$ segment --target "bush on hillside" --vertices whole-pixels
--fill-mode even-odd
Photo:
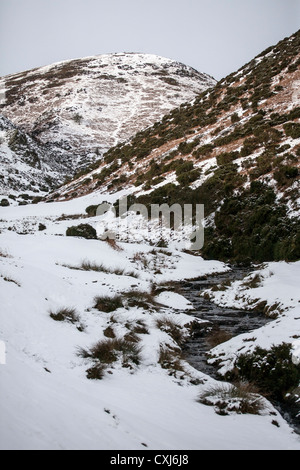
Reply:
[[[2,199],[0,203],[1,208],[2,207],[6,207],[10,206],[10,204],[8,200],[6,199]]]
[[[283,343],[279,345],[272,346],[270,350],[266,350],[260,347],[256,347],[253,353],[240,355],[236,362],[236,366],[238,370],[239,375],[247,380],[255,383],[259,388],[262,391],[277,399],[282,399],[289,390],[299,385],[300,377],[300,366],[292,363],[291,344]]]
[[[285,131],[286,135],[291,137],[294,139],[296,139],[300,137],[300,125],[299,123],[295,123],[289,122],[283,126]]]
[[[300,258],[300,238],[299,221],[295,218],[288,218],[286,206],[275,202],[276,198],[273,189],[261,183],[254,181],[248,190],[243,190],[237,195],[226,197],[221,207],[215,214],[215,227],[206,229],[204,246],[202,252],[204,256],[211,259],[230,260],[244,262],[250,259],[255,262],[274,261],[284,260],[289,261],[295,261]]]
[[[87,224],[79,224],[81,225],[69,227],[66,232],[66,236],[81,237],[81,238],[90,239],[97,239],[97,233],[96,231],[91,225]]]

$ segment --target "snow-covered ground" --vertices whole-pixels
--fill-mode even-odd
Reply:
[[[181,358],[181,369],[171,373],[159,363],[160,351],[179,348],[166,328],[159,327],[159,322],[170,322],[184,333],[188,333],[188,325],[194,320],[192,306],[181,296],[166,286],[154,295],[155,308],[147,308],[142,305],[124,305],[109,314],[95,308],[95,296],[112,296],[134,291],[151,293],[154,285],[161,287],[162,283],[197,277],[206,274],[228,270],[228,266],[216,261],[205,261],[200,257],[176,249],[176,245],[164,249],[155,247],[142,241],[138,243],[117,243],[119,250],[103,241],[64,237],[67,226],[93,221],[82,217],[86,206],[100,202],[97,195],[67,202],[0,208],[1,229],[0,238],[0,343],[5,360],[0,361],[0,449],[105,449],[109,450],[194,449],[300,449],[300,439],[267,401],[260,415],[241,414],[217,415],[213,407],[198,403],[198,397],[202,391],[219,383],[193,368]],[[134,332],[141,350],[140,363],[125,368],[119,359],[107,368],[102,380],[90,380],[85,376],[92,360],[78,355],[79,348],[88,349],[98,341],[105,339],[108,326],[119,339]],[[266,278],[266,292],[263,286],[258,297],[269,299],[273,288],[269,283],[278,280],[277,288],[284,280],[290,286],[291,276],[297,276],[299,264],[267,266],[275,275]],[[288,308],[280,315],[281,326],[300,323],[296,321],[297,297],[282,287],[281,303]],[[77,323],[55,321],[49,314],[62,308],[74,308],[78,316]],[[280,327],[270,330],[268,334],[280,334]],[[286,327],[282,333],[282,340],[289,334]],[[39,223],[46,225],[46,230],[39,231]],[[97,270],[87,270],[86,266],[101,267]],[[68,217],[77,214],[78,218],[74,220]]]

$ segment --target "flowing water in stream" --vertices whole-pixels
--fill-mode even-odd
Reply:
[[[209,344],[208,339],[212,331],[222,330],[232,337],[257,329],[271,321],[261,313],[257,312],[218,306],[211,301],[199,296],[200,292],[228,280],[236,280],[244,278],[251,271],[249,270],[234,268],[228,272],[184,283],[181,287],[181,292],[193,305],[195,309],[192,315],[208,323],[199,332],[195,332],[185,346],[184,351],[186,357],[189,363],[195,368],[217,379],[217,368],[206,363],[206,354],[211,347]]]
[[[220,307],[204,297],[200,296],[200,292],[228,280],[232,281],[242,279],[251,272],[253,272],[253,268],[247,269],[233,268],[231,271],[191,281],[187,281],[180,285],[180,293],[191,302],[195,309],[192,311],[192,315],[205,322],[204,327],[194,332],[185,345],[183,350],[186,360],[196,369],[218,380],[222,380],[215,366],[207,363],[207,353],[212,347],[209,342],[209,338],[213,331],[224,330],[232,337],[248,332],[253,331],[271,321],[263,313],[225,307]],[[300,426],[299,419],[295,417],[287,405],[283,403],[272,403],[278,410],[293,427],[297,433],[300,433]]]

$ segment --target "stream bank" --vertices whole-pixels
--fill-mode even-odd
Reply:
[[[200,292],[227,281],[233,281],[242,279],[253,271],[253,267],[247,268],[243,268],[233,267],[230,271],[185,282],[180,285],[180,293],[194,306],[193,315],[201,321],[199,329],[194,330],[190,337],[184,346],[183,351],[185,359],[196,369],[204,373],[217,380],[224,380],[224,377],[219,374],[216,366],[207,362],[207,352],[219,343],[224,342],[238,335],[251,332],[269,323],[272,319],[265,316],[263,312],[225,307],[220,307],[207,298],[200,296]],[[274,406],[292,427],[296,432],[300,434],[300,422],[299,418],[295,417],[295,411],[288,403],[270,400]]]

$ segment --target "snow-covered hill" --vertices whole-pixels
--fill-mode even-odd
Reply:
[[[52,157],[49,161],[50,168],[55,171],[59,162],[62,181],[90,163],[100,158],[103,153],[111,147],[127,140],[138,132],[159,120],[167,113],[216,83],[213,78],[175,61],[149,54],[127,53],[101,55],[67,61],[0,78],[0,87],[2,99],[1,112],[23,131],[33,137],[51,152]]]

